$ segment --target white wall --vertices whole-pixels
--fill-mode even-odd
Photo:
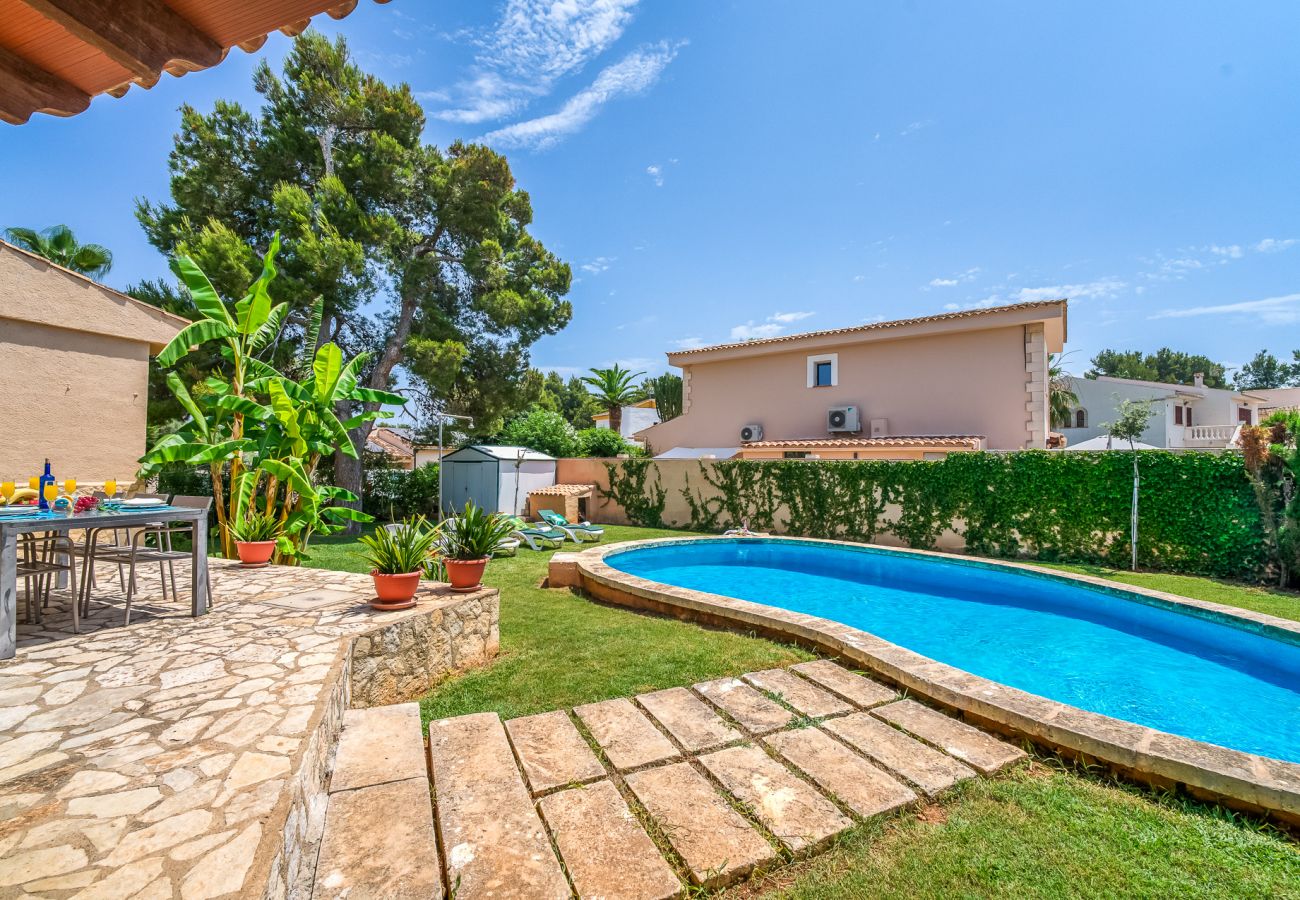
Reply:
[[[500,467],[500,482],[499,511],[512,515],[523,515],[527,505],[527,498],[530,491],[554,485],[556,481],[556,463],[552,460],[526,460],[516,469],[514,461],[502,460]]]

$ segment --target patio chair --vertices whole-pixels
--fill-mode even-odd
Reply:
[[[20,557],[16,567],[16,577],[24,580],[24,599],[27,611],[26,618],[28,624],[41,624],[43,619],[43,609],[49,602],[51,588],[60,573],[67,573],[70,587],[76,588],[76,552],[72,542],[67,536],[51,532],[40,534],[24,534],[19,536]],[[73,601],[74,631],[77,624],[75,596]]]
[[[562,515],[550,510],[540,510],[539,514],[545,523],[564,532],[574,543],[581,543],[585,541],[599,542],[604,533],[604,529],[588,522],[571,523]]]
[[[527,523],[516,517],[512,519],[515,527],[509,536],[512,538],[521,540],[533,550],[553,549],[562,545],[566,535],[563,531],[549,527],[541,527]]]

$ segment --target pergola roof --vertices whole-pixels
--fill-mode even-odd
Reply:
[[[217,65],[234,46],[251,53],[261,47],[270,32],[278,30],[293,37],[306,29],[312,17],[323,12],[338,20],[351,13],[359,0],[0,0],[0,120],[21,125],[36,111],[67,117],[86,110],[92,98],[104,92],[120,98],[134,83],[150,89],[165,71],[176,76]]]

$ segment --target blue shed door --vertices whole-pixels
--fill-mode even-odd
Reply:
[[[450,514],[463,510],[467,502],[472,500],[476,505],[489,511],[495,511],[498,491],[497,476],[497,464],[493,462],[481,462],[456,460],[448,465],[454,468],[445,488],[444,501]]]

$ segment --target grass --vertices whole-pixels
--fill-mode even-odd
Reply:
[[[869,823],[852,831],[825,854],[774,873],[767,880],[732,891],[734,897],[760,895],[805,900],[825,898],[1080,897],[1202,898],[1300,897],[1300,850],[1282,835],[1207,806],[1152,794],[1049,762],[1037,761],[1000,779],[969,781],[940,802],[885,822]]]
[[[484,582],[501,590],[501,655],[491,666],[446,681],[421,702],[426,719],[493,710],[506,719],[600,700],[631,695],[811,659],[805,650],[756,637],[702,627],[672,619],[596,604],[565,589],[542,589],[550,555],[521,548],[516,556],[491,561]],[[353,539],[327,538],[313,543],[311,566],[346,571],[367,571]],[[607,526],[604,541],[611,542],[681,534],[673,531]]]
[[[794,898],[1105,897],[1300,897],[1300,851],[1289,838],[1254,821],[1184,799],[1158,795],[1041,757],[1006,777],[970,782],[920,810],[854,828],[824,854],[781,869],[767,879],[731,890],[733,896],[769,895]],[[492,561],[485,580],[501,590],[501,656],[490,666],[447,680],[421,701],[426,719],[490,710],[508,718],[796,662],[810,655],[792,646],[597,604],[566,590],[541,588],[550,554],[521,549],[515,558]],[[1062,569],[1300,620],[1300,595],[1200,578],[1061,565]],[[367,571],[354,540],[327,537],[314,544],[312,566],[349,571]],[[605,542],[674,535],[682,532],[609,526]]]

